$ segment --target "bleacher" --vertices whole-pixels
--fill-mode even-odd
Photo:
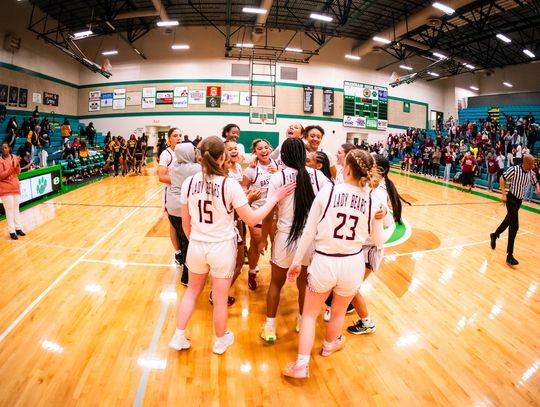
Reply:
[[[53,121],[53,117],[49,114],[45,114],[40,112],[40,116],[38,120],[38,125],[46,117],[48,117],[52,128],[53,133],[51,136],[50,143],[45,149],[48,154],[48,163],[51,164],[61,159],[61,153],[52,154],[62,148],[61,125],[64,118],[63,116],[55,116]],[[0,133],[2,136],[2,140],[5,135],[5,129],[10,118],[15,116],[19,129],[20,129],[24,120],[30,118],[32,114],[32,112],[8,111],[8,113],[4,121],[0,123]],[[72,142],[76,136],[81,140],[86,140],[85,136],[79,137],[81,128],[85,129],[88,123],[83,123],[78,120],[73,118],[68,118],[73,134],[73,136],[69,138]],[[104,136],[102,132],[97,132],[94,141],[97,151],[101,151],[103,146]],[[19,135],[15,143],[14,150],[15,154],[21,146],[25,144],[26,138]]]

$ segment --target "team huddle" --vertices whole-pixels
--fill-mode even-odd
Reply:
[[[396,223],[401,223],[401,201],[394,185],[388,178],[389,162],[385,157],[371,154],[350,144],[342,144],[333,160],[319,148],[325,131],[319,126],[303,127],[296,122],[288,128],[285,141],[274,150],[269,142],[261,138],[252,142],[252,159],[248,162],[242,145],[236,143],[241,129],[232,123],[223,129],[223,139],[214,136],[203,139],[195,149],[191,143],[180,143],[181,131],[174,128],[169,131],[169,148],[161,154],[158,172],[160,181],[166,184],[164,200],[171,227],[171,240],[175,248],[177,264],[183,265],[182,282],[187,288],[178,306],[176,331],[168,346],[177,350],[189,349],[191,344],[184,334],[208,275],[212,277],[210,301],[213,305],[213,321],[215,333],[213,352],[222,355],[234,342],[234,334],[227,330],[228,307],[236,300],[229,296],[230,287],[235,283],[244,264],[244,250],[249,229],[248,271],[248,288],[256,290],[259,256],[270,247],[271,279],[267,294],[266,319],[260,334],[263,341],[274,342],[279,338],[276,323],[281,290],[286,281],[295,281],[298,289],[298,315],[296,329],[299,333],[298,358],[283,370],[285,377],[309,378],[309,359],[315,336],[316,320],[325,301],[327,305],[323,318],[329,323],[321,351],[321,356],[328,356],[344,347],[346,338],[342,333],[346,312],[357,310],[359,321],[346,329],[350,334],[372,333],[376,327],[369,315],[366,303],[359,291],[363,281],[378,268],[383,256],[383,245],[393,232]]]

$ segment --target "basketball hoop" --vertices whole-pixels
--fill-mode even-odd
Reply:
[[[267,117],[260,117],[261,124],[265,125],[267,120]]]
[[[394,72],[392,72],[391,77],[390,76],[392,82],[398,82],[400,79],[400,75],[398,73]]]

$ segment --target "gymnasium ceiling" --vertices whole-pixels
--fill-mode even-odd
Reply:
[[[451,16],[434,8],[431,1],[419,0],[256,0],[250,1],[210,0],[29,0],[32,4],[62,24],[47,27],[42,18],[32,17],[28,27],[47,42],[73,50],[70,34],[86,29],[90,24],[94,36],[118,35],[136,49],[138,40],[155,28],[160,19],[177,20],[181,26],[214,26],[218,36],[222,36],[225,56],[234,57],[263,56],[293,62],[308,62],[324,47],[332,47],[331,38],[352,38],[355,44],[350,54],[363,56],[371,52],[383,52],[392,57],[389,63],[378,68],[382,69],[387,66],[405,64],[413,58],[424,60],[426,66],[435,63],[434,69],[442,77],[457,75],[468,71],[489,70],[511,65],[531,62],[540,59],[540,0],[440,0],[445,4],[457,8]],[[269,29],[286,30],[310,38],[315,47],[300,54],[285,52],[283,44],[276,46],[265,40]],[[263,5],[270,7],[265,19],[252,14],[242,12],[243,6],[258,7]],[[256,44],[253,50],[239,49],[234,45],[238,38]],[[315,21],[309,17],[314,12],[333,17],[331,22]],[[391,40],[390,44],[375,43],[371,38],[377,34]],[[502,32],[513,41],[507,44],[495,37]],[[449,58],[440,61],[432,52],[442,53]],[[529,49],[536,57],[530,58],[522,50]],[[474,67],[467,69],[465,62]]]

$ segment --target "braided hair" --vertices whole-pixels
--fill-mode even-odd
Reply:
[[[375,164],[375,160],[371,154],[364,150],[358,149],[354,149],[349,152],[346,157],[345,162],[351,169],[353,179],[355,179],[360,187],[368,186],[373,189],[379,186],[381,178],[377,170],[377,166]]]
[[[287,240],[287,246],[294,242],[300,237],[308,216],[312,204],[315,197],[309,174],[305,167],[306,159],[306,150],[302,139],[290,138],[284,141],[281,148],[281,158],[284,164],[288,167],[297,170],[296,185],[294,196],[294,216],[292,225]]]
[[[388,196],[391,204],[393,217],[396,223],[400,225],[402,224],[402,208],[401,199],[408,203],[399,194],[393,182],[389,179],[388,174],[389,174],[390,164],[388,159],[378,154],[374,154],[375,161],[381,175],[384,178],[386,186]]]

